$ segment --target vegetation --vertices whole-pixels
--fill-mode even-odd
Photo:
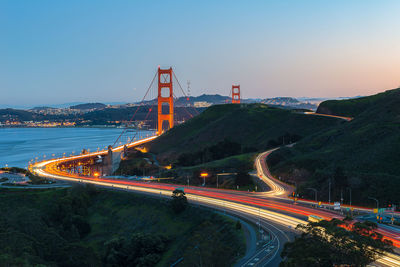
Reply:
[[[172,195],[171,206],[174,212],[178,214],[182,212],[186,209],[188,204],[187,199],[183,190],[177,189],[175,189]]]
[[[184,167],[180,167],[176,166],[175,167],[185,171],[199,171],[206,170],[210,173],[225,172],[234,172],[239,169],[240,170],[249,171],[253,169],[254,161],[255,157],[257,153],[253,152],[251,153],[247,153],[231,156],[225,158],[204,163],[196,165]]]
[[[382,240],[382,236],[371,231],[377,226],[370,223],[354,223],[354,231],[348,231],[339,226],[346,225],[346,222],[335,220],[330,221],[322,221],[318,223],[310,223],[307,225],[300,225],[296,228],[303,231],[302,235],[296,238],[294,242],[286,243],[281,254],[283,260],[279,266],[289,266],[294,267],[311,266],[365,266],[374,261],[385,252],[391,251],[390,244]]]
[[[144,121],[146,118],[146,122],[150,128],[155,128],[157,121],[157,109],[152,105],[145,105],[140,107],[136,113],[137,107],[102,108],[102,104],[84,104],[73,107],[76,109],[96,108],[97,109],[83,114],[45,114],[23,110],[13,109],[0,109],[0,122],[4,123],[8,121],[20,122],[31,121],[40,121],[63,122],[67,121],[76,123],[76,126],[95,125],[121,125],[123,121],[130,121],[134,113],[136,112],[134,120],[137,121]],[[184,107],[175,107],[174,111],[176,119],[180,121],[189,119],[192,115],[196,114],[202,111],[205,108],[196,108],[195,112],[192,107],[189,111]],[[152,111],[149,112],[150,108]]]
[[[236,229],[236,222],[209,211],[188,206],[185,210],[177,214],[171,210],[169,202],[136,195],[124,192],[113,192],[88,186],[76,186],[68,189],[18,190],[2,188],[0,195],[0,266],[167,266],[182,258],[181,266],[189,266],[198,265],[201,260],[203,265],[226,266],[232,265],[244,251],[244,242],[241,231]]]
[[[0,169],[0,170],[12,173],[18,173],[27,174],[30,172],[25,169],[17,167],[3,167],[1,168]]]
[[[257,149],[252,147],[245,147],[243,148],[241,144],[231,141],[225,138],[223,141],[221,141],[214,145],[208,146],[203,149],[193,153],[189,152],[181,154],[177,160],[176,165],[181,166],[191,166],[200,164],[225,158],[230,156],[257,151]]]
[[[228,104],[212,106],[197,116],[183,124],[178,125],[148,145],[150,152],[156,155],[158,162],[164,166],[172,165],[172,170],[167,171],[162,169],[150,171],[156,177],[158,173],[163,177],[176,177],[171,182],[175,183],[201,185],[203,181],[199,174],[204,171],[209,174],[205,182],[209,186],[216,186],[218,180],[219,187],[233,189],[238,187],[243,190],[254,190],[255,186],[250,178],[246,173],[253,168],[254,156],[257,152],[284,144],[290,144],[318,130],[330,128],[334,125],[340,123],[335,119],[304,115],[292,110],[275,108],[262,104],[246,104],[236,105]],[[130,174],[138,173],[138,168],[132,169],[138,165],[138,159],[129,161],[121,163],[120,167]],[[217,176],[222,173],[230,173],[234,175]],[[234,173],[240,174],[237,178]]]
[[[31,172],[28,170],[22,168],[16,167],[2,167],[4,168],[0,168],[0,170],[6,171],[11,173],[15,173],[24,174],[24,175],[29,177],[30,181],[29,184],[36,184],[34,185],[43,184],[48,184],[53,183],[53,182],[49,180],[35,175]],[[14,185],[16,184],[10,183],[6,183],[2,185]]]
[[[77,109],[81,110],[90,109],[102,109],[106,108],[106,105],[102,103],[87,103],[83,104],[80,104],[72,106],[70,106],[70,109]]]
[[[116,175],[129,175],[144,176],[158,174],[159,170],[159,167],[155,165],[155,162],[152,155],[145,153],[143,153],[137,150],[131,150],[128,154],[128,158],[120,162],[119,168],[115,172]]]
[[[400,178],[397,167],[400,160],[400,104],[400,88],[372,96],[349,100],[329,101],[321,103],[319,110],[328,113],[334,113],[347,116],[355,116],[352,121],[339,124],[327,130],[318,132],[301,140],[292,148],[283,148],[275,152],[267,159],[273,173],[274,174],[291,183],[296,182],[299,187],[299,193],[312,198],[313,193],[305,188],[312,187],[318,189],[318,194],[323,200],[327,200],[329,181],[331,181],[332,189],[332,200],[339,200],[342,193],[345,201],[349,203],[350,189],[352,193],[352,203],[368,204],[368,197],[371,196],[379,199],[380,203],[384,206],[390,203],[395,204],[400,204],[400,196],[397,189],[400,188]],[[371,201],[369,205],[373,206],[375,202]]]
[[[155,128],[157,123],[157,109],[152,105],[143,105],[145,106],[136,107],[108,108],[103,109],[99,110],[95,110],[81,115],[82,121],[77,123],[80,125],[98,125],[119,124],[114,121],[130,121],[135,113],[134,120],[137,121],[144,121],[145,119],[150,128]],[[188,112],[185,107],[175,107],[174,110],[176,120],[188,120],[191,116],[188,114],[195,114],[196,111],[192,111]],[[202,109],[197,109],[196,110],[201,113]]]
[[[370,96],[351,99],[345,100],[330,100],[322,102],[317,109],[317,113],[337,115],[352,117],[356,117],[362,113],[366,110],[380,108],[376,105],[386,105],[387,101],[392,97],[398,98],[398,90],[397,89],[393,90],[389,90],[385,92]]]
[[[329,129],[336,124],[340,124],[340,121],[329,118],[313,116],[307,116],[290,110],[271,107],[263,104],[228,104],[224,105],[215,105],[210,107],[199,115],[183,124],[176,126],[154,141],[150,145],[150,151],[156,154],[161,162],[170,162],[179,158],[185,153],[190,155],[194,155],[200,151],[202,156],[214,148],[221,147],[228,142],[239,144],[243,154],[246,149],[255,150],[264,150],[272,145],[275,146],[273,142],[282,143],[283,139],[285,144],[292,143],[317,131]],[[219,158],[216,153],[212,153],[208,160],[211,160]],[[238,153],[234,148],[230,155]],[[205,160],[201,160],[194,163],[206,162]]]

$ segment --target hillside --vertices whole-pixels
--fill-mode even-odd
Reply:
[[[360,114],[366,110],[374,107],[378,108],[381,106],[386,106],[385,102],[395,100],[398,96],[398,89],[394,89],[392,90],[388,90],[382,93],[370,96],[365,97],[361,97],[344,100],[330,100],[322,102],[318,107],[317,113],[347,116],[352,117],[356,116]],[[391,99],[392,96],[395,99]]]
[[[316,110],[317,106],[317,105],[312,103],[300,101],[298,99],[290,97],[277,97],[273,98],[268,98],[263,100],[262,103],[264,103],[268,105],[272,105],[279,106],[295,108],[300,109],[305,109]]]
[[[235,227],[236,222],[213,212],[195,207],[189,207],[177,215],[172,209],[168,200],[160,200],[126,192],[105,190],[92,187],[75,186],[67,189],[33,190],[22,190],[0,189],[0,196],[0,236],[0,266],[169,266],[182,257],[181,266],[194,266],[198,261],[198,256],[193,251],[198,249],[204,252],[202,258],[204,266],[230,266],[241,257],[245,248],[243,232]]]
[[[106,105],[101,103],[86,103],[84,104],[80,104],[72,106],[70,106],[70,109],[89,110],[90,109],[102,109],[106,107]]]
[[[231,98],[227,96],[223,96],[218,94],[213,95],[205,94],[204,94],[199,96],[179,97],[174,100],[174,106],[176,107],[189,106],[187,105],[193,106],[195,102],[207,102],[214,105],[215,104],[222,104],[227,102],[231,100]],[[156,105],[157,103],[157,99],[154,99],[145,101],[144,102],[145,105]],[[138,104],[140,103],[135,103]]]
[[[399,203],[400,197],[398,191],[400,187],[400,177],[397,167],[400,161],[400,88],[371,96],[356,99],[328,101],[321,103],[318,112],[323,113],[350,116],[354,117],[353,121],[340,124],[328,131],[320,132],[301,140],[292,148],[281,149],[271,155],[268,162],[272,169],[273,173],[287,180],[294,180],[301,186],[300,193],[311,197],[312,193],[306,187],[315,187],[319,191],[318,195],[324,200],[328,200],[328,182],[331,178],[333,195],[332,199],[339,200],[341,191],[343,192],[345,202],[349,203],[349,187],[352,191],[353,203],[369,203],[373,205],[373,201],[367,200],[369,196],[378,198],[383,205],[392,202]]]
[[[28,121],[36,119],[40,119],[44,116],[34,114],[34,113],[28,111],[15,109],[8,108],[6,109],[0,109],[0,122],[3,122],[8,120],[13,121]]]
[[[142,121],[147,118],[146,124],[147,122],[150,126],[150,128],[155,128],[157,123],[157,107],[148,105],[139,107],[115,108],[107,108],[93,111],[83,114],[82,117],[85,120],[89,120],[92,122],[89,124],[99,125],[106,124],[110,121],[129,121],[135,113],[134,120],[137,121]],[[184,121],[195,115],[203,110],[203,108],[193,108],[175,107],[174,109],[175,121]],[[150,108],[152,110],[149,112]]]
[[[161,160],[166,158],[170,161],[177,158],[183,153],[193,153],[212,146],[222,141],[227,140],[239,144],[244,152],[263,150],[267,148],[276,146],[284,142],[288,144],[315,132],[328,129],[343,122],[334,119],[321,117],[304,115],[291,110],[280,109],[261,104],[244,104],[240,105],[230,104],[212,106],[199,115],[188,121],[184,124],[176,126],[156,140],[151,145],[151,152],[158,154]]]

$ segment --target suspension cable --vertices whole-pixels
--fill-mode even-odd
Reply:
[[[177,82],[184,96],[188,99],[189,99],[182,87],[177,77],[176,76],[174,71],[173,70],[173,75],[175,78],[175,79]],[[198,116],[199,112],[196,110],[198,109],[193,108],[197,114]]]
[[[157,75],[157,72],[156,72],[144,96],[138,106],[134,113],[131,117],[129,121],[129,123],[131,123],[136,114],[143,103],[152,86]],[[117,142],[118,142],[121,137],[125,132],[127,130],[127,126],[121,133],[116,140],[112,146],[113,148]]]
[[[187,112],[190,117],[191,118],[195,117],[187,110],[185,106],[183,106],[184,110]],[[177,101],[177,99],[178,99],[174,93],[173,95]]]

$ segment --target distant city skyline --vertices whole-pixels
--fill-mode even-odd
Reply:
[[[241,84],[243,98],[298,97],[348,97],[373,94],[400,86],[400,35],[396,34],[400,28],[400,2],[393,0],[382,1],[362,0],[346,1],[342,0],[329,2],[313,0],[301,1],[150,1],[69,1],[63,2],[43,0],[33,1],[16,1],[2,0],[0,4],[0,30],[2,37],[0,44],[0,106],[20,107],[25,106],[59,105],[70,102],[137,102],[142,98],[158,66],[173,67],[184,89],[187,79],[191,81],[191,95],[212,94],[228,95],[232,84]]]

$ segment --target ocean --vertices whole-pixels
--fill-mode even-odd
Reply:
[[[63,156],[63,152],[67,156],[73,154],[79,154],[84,148],[93,151],[100,150],[114,143],[123,130],[118,128],[0,128],[0,167],[19,167],[24,168],[28,166],[30,161],[40,160]],[[135,134],[135,130],[129,130],[123,136],[120,141],[126,144],[128,137],[132,138]],[[142,131],[135,137],[144,136],[151,133],[146,131]]]

